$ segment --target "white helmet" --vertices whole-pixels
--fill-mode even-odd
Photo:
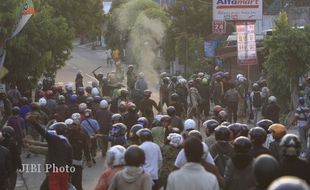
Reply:
[[[277,102],[277,98],[274,96],[270,96],[268,99],[268,103],[276,103]]]
[[[245,77],[241,74],[237,74],[236,79],[239,80],[241,80],[239,78],[241,77]]]
[[[144,77],[144,73],[142,72],[140,72],[138,76],[139,76],[139,78],[143,79]]]
[[[79,105],[79,112],[84,112],[87,108],[87,104],[83,103],[82,103],[80,104]]]
[[[75,121],[79,121],[81,119],[81,115],[78,113],[73,113],[71,117],[71,119]]]
[[[40,98],[39,101],[39,105],[42,106],[46,106],[47,102],[45,98]]]
[[[101,109],[107,109],[108,107],[109,106],[107,101],[106,100],[102,100],[100,103],[100,105],[99,105]]]
[[[124,157],[126,150],[123,146],[119,145],[118,145],[111,147],[107,152],[107,158],[106,156],[107,165],[110,166],[118,166],[123,165],[125,164],[124,159]]]
[[[70,118],[68,119],[67,119],[63,122],[68,126],[72,125],[74,121]]]
[[[101,95],[100,94],[100,93],[97,87],[93,87],[91,91],[91,94],[93,97]]]
[[[65,90],[68,92],[73,91],[73,84],[71,83],[67,83],[65,86]]]
[[[186,121],[185,119],[184,126],[184,130],[186,131],[191,130],[195,130],[197,126],[195,121],[192,119],[187,119]]]
[[[172,146],[177,148],[180,147],[180,146],[183,142],[184,140],[182,135],[175,133],[170,133],[167,138],[167,140],[171,141],[168,143]]]

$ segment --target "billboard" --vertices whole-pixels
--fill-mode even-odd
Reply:
[[[210,41],[205,41],[204,46],[205,53],[205,57],[210,58],[215,57],[215,50],[218,46],[218,41],[216,40],[208,40]]]
[[[263,13],[263,0],[213,0],[213,20],[262,20]]]
[[[241,22],[241,21],[236,23],[237,37],[237,41],[238,59],[238,63],[241,65],[252,65],[257,63],[256,41],[255,22],[253,21],[247,21]]]

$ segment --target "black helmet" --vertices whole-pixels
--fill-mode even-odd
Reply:
[[[1,131],[4,138],[10,138],[14,136],[15,132],[14,128],[13,128],[10,126],[7,126],[3,127]]]
[[[125,124],[121,123],[116,123],[114,124],[113,124],[111,132],[112,136],[116,137],[123,136],[126,134],[127,130],[127,128]]]
[[[176,110],[174,106],[169,106],[167,109],[167,114],[170,116],[175,116],[176,114]]]
[[[147,141],[152,141],[153,139],[152,133],[151,130],[147,129],[148,128],[144,128],[138,131],[137,132],[136,134],[138,135],[142,142]]]
[[[257,145],[261,145],[262,144],[266,141],[267,135],[266,131],[263,128],[259,127],[255,127],[253,128],[249,131],[249,135],[250,139],[251,140],[253,144]]]
[[[91,97],[87,97],[85,101],[86,104],[90,104],[94,102],[94,98],[90,96]]]
[[[234,147],[235,154],[236,153],[248,153],[250,150],[252,146],[251,141],[246,137],[241,136],[241,137],[236,138],[233,143]]]
[[[254,172],[256,180],[258,183],[259,187],[266,189],[271,183],[273,181],[280,176],[280,167],[278,161],[273,157],[269,155],[261,155],[255,159],[254,166]]]
[[[219,125],[221,126],[216,127],[215,130],[215,139],[218,141],[229,141],[231,136],[229,135],[231,135],[230,131],[227,127],[223,126]]]
[[[209,129],[209,131],[214,131],[215,128],[219,126],[219,122],[214,119],[210,119],[208,120],[203,123],[203,126],[205,129]]]
[[[256,126],[263,128],[268,134],[268,131],[269,127],[274,123],[270,120],[268,119],[264,119],[260,120],[260,121],[256,123]]]
[[[246,124],[240,124],[241,128],[240,136],[243,136],[248,137],[249,130],[249,126]]]
[[[133,136],[137,136],[137,134],[136,134],[139,130],[143,129],[143,126],[140,124],[136,124],[132,126],[130,130],[130,136],[132,137]]]
[[[286,176],[279,178],[272,183],[269,187],[268,190],[310,190],[310,189],[306,182],[296,177],[289,176]]]
[[[137,146],[135,145],[131,145],[133,146],[128,147],[126,151],[124,156],[125,162],[127,166],[134,166],[138,167],[144,164],[145,162],[145,154],[143,150]]]
[[[239,123],[232,123],[234,124],[230,124],[228,127],[228,128],[231,132],[232,134],[232,138],[234,139],[240,136],[242,129],[241,124]]]
[[[283,152],[283,155],[286,156],[291,157],[295,157],[299,156],[301,149],[301,143],[298,136],[297,136],[293,134],[288,134],[284,136],[281,141],[280,146]]]
[[[149,124],[148,121],[148,119],[144,117],[140,117],[139,119],[138,117],[137,123],[140,124],[145,128],[147,128]]]
[[[113,114],[112,117],[112,123],[119,123],[123,121],[123,118],[121,114],[115,113],[117,114]]]
[[[62,135],[66,134],[67,130],[67,125],[63,122],[57,122],[55,123],[50,126],[49,125],[49,130],[55,130],[58,135]]]
[[[14,106],[12,109],[12,114],[15,115],[19,115],[20,113],[20,108],[18,106]]]

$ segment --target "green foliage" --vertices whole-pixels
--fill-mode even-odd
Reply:
[[[8,28],[4,26],[13,26],[16,18],[16,9],[18,6],[19,5],[17,0],[0,0],[0,46],[3,42],[4,44],[4,40],[11,35],[12,29],[13,28]]]
[[[57,70],[64,66],[65,61],[69,59],[72,48],[72,43],[74,36],[73,30],[69,28],[65,18],[61,17],[62,16],[55,17],[54,9],[46,3],[37,1],[35,7],[37,11],[35,15],[30,19],[22,31],[8,43],[6,60],[5,65],[9,70],[9,74],[3,79],[7,82],[16,82],[20,88],[29,89],[32,87],[43,74],[54,77]],[[13,27],[13,25],[4,26],[9,29]]]
[[[286,13],[281,13],[275,24],[273,35],[265,39],[265,56],[266,58],[265,69],[267,73],[269,84],[271,90],[278,98],[280,104],[286,112],[293,105],[294,99],[297,95],[298,92],[296,91],[299,77],[303,75],[308,69],[307,65],[310,58],[310,42],[309,27],[307,27],[303,30],[291,27],[288,22],[288,19]]]

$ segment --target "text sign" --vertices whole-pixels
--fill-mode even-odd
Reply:
[[[218,20],[214,20],[212,23],[212,29],[213,33],[223,34],[226,33],[226,22],[224,21]]]

